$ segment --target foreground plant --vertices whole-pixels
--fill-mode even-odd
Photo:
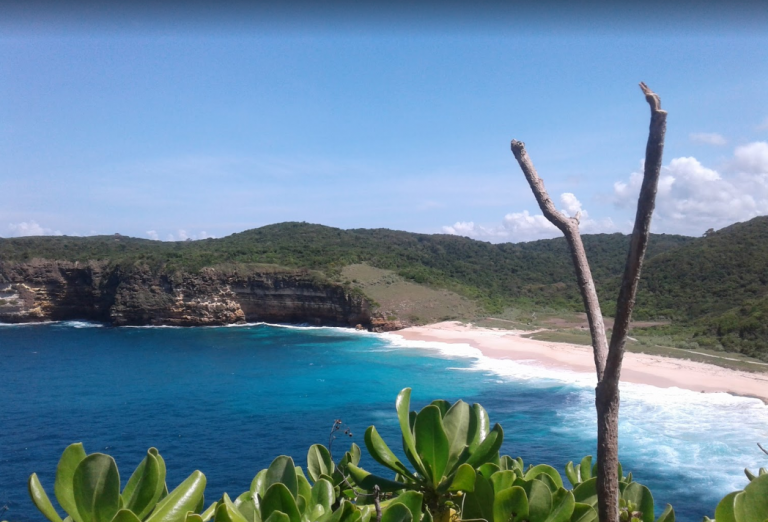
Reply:
[[[704,516],[704,522],[763,522],[768,520],[768,474],[761,470],[760,476],[750,476],[750,483],[742,490],[733,492],[725,496],[718,504],[715,511],[715,521]]]
[[[165,481],[166,475],[165,462],[156,449],[151,448],[131,476],[121,494],[120,479],[116,463],[111,456],[100,453],[86,454],[80,442],[65,448],[57,467],[54,490],[57,501],[68,515],[63,521],[51,502],[35,473],[30,476],[28,483],[29,493],[35,505],[50,522],[182,522],[202,510],[206,480],[201,471],[195,471],[169,494]]]
[[[250,489],[237,497],[233,502],[226,493],[216,505],[212,506],[215,522],[369,522],[373,509],[369,506],[359,507],[351,502],[356,494],[342,472],[350,462],[359,463],[360,449],[354,443],[337,466],[333,461],[329,449],[317,443],[310,447],[307,457],[307,471],[312,483],[306,477],[301,467],[295,465],[292,458],[284,455],[276,458],[268,468],[258,472],[251,483]]]
[[[365,434],[365,444],[371,456],[378,462],[396,473],[394,481],[373,475],[351,463],[348,467],[349,473],[359,487],[372,492],[376,486],[383,492],[415,491],[421,493],[426,510],[430,517],[442,522],[448,520],[455,511],[456,501],[462,492],[473,491],[477,469],[485,463],[500,461],[498,452],[503,440],[503,430],[498,423],[490,430],[488,413],[479,404],[469,405],[460,400],[452,405],[443,400],[433,401],[418,413],[409,411],[411,388],[404,388],[396,399],[396,409],[402,434],[403,450],[413,470],[403,464],[383,440],[374,426],[368,428]]]

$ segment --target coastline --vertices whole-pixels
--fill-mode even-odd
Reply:
[[[526,338],[521,335],[531,332],[482,328],[455,322],[442,322],[425,326],[411,327],[388,333],[408,341],[433,342],[468,345],[480,351],[482,355],[491,359],[505,359],[552,369],[566,370],[589,375],[596,380],[591,346],[557,343]],[[749,373],[694,361],[637,353],[625,352],[622,368],[621,381],[664,388],[675,387],[705,393],[723,392],[738,396],[756,398],[768,405],[768,373]]]

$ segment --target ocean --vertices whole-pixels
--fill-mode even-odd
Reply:
[[[412,387],[412,410],[438,398],[481,403],[506,432],[501,453],[523,458],[526,464],[549,463],[562,471],[568,461],[578,462],[584,455],[595,454],[594,376],[562,371],[553,371],[531,364],[486,359],[469,346],[400,341],[400,337],[339,329],[254,325],[208,328],[129,327],[113,328],[90,323],[66,322],[35,325],[0,325],[0,512],[0,520],[43,520],[29,499],[25,482],[35,471],[52,498],[56,464],[66,445],[82,441],[87,453],[104,452],[115,457],[124,483],[150,446],[157,447],[167,462],[167,483],[171,489],[197,468],[207,476],[206,503],[227,492],[232,496],[247,490],[254,475],[280,454],[291,455],[299,466],[306,467],[306,451],[313,442],[327,444],[334,419],[341,419],[353,436],[338,434],[332,449],[339,458],[352,441],[363,447],[363,467],[375,468],[363,445],[364,430],[373,423],[396,453],[402,449],[393,401],[403,387]],[[755,444],[768,442],[768,406],[755,399],[623,383],[620,429],[620,457],[624,470],[653,491],[658,512],[671,502],[680,521],[700,521],[703,515],[711,516],[720,497],[747,484],[742,468],[768,466],[768,459]]]

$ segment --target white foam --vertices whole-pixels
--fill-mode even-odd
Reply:
[[[57,321],[41,321],[39,322],[15,323],[0,323],[0,327],[26,327],[31,326],[46,325],[57,324]]]
[[[679,474],[694,481],[681,481],[681,488],[696,487],[704,495],[711,495],[713,491],[721,496],[745,486],[744,467],[755,469],[765,465],[765,457],[756,446],[756,442],[768,440],[768,406],[758,399],[731,395],[727,393],[701,393],[675,387],[666,388],[624,382],[620,384],[621,396],[620,428],[621,454],[644,469],[657,470],[660,475],[672,476]],[[533,385],[567,384],[573,388],[574,400],[562,405],[557,414],[560,420],[555,429],[570,438],[583,439],[588,446],[593,445],[596,431],[594,400],[595,374],[548,368],[534,361],[519,361],[491,359],[470,345],[406,340],[397,335],[381,334],[382,339],[397,348],[415,348],[451,359],[462,358],[470,360],[470,367],[448,369],[455,371],[473,371],[496,376],[503,382],[526,382]]]
[[[57,324],[70,327],[77,328],[100,328],[106,326],[102,323],[93,322],[85,321],[63,321]]]

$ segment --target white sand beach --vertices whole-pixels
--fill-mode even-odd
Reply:
[[[412,327],[390,333],[411,341],[419,341],[468,344],[482,352],[486,357],[531,362],[550,368],[555,368],[594,374],[595,370],[591,346],[587,346],[550,342],[531,339],[521,336],[531,332],[482,328],[455,322],[443,322],[425,326]],[[753,373],[728,369],[713,365],[687,360],[627,352],[624,357],[621,377],[622,381],[663,387],[677,387],[702,392],[722,392],[759,398],[768,404],[768,373]]]

